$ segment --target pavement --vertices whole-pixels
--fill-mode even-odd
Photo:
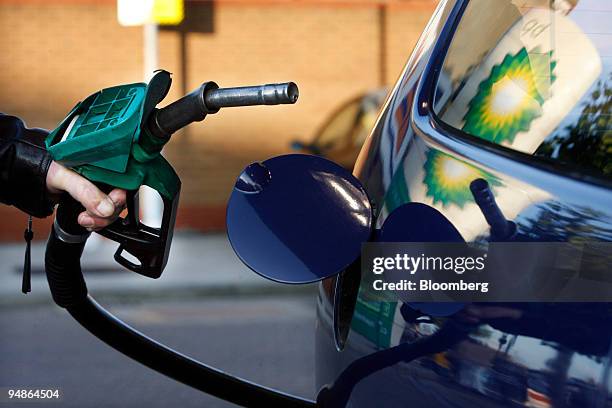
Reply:
[[[270,281],[256,274],[246,267],[235,255],[225,234],[203,234],[187,232],[177,232],[174,237],[167,267],[160,278],[154,279],[142,276],[123,268],[114,261],[113,256],[117,244],[95,234],[88,240],[81,262],[89,293],[98,299],[143,299],[150,298],[159,299],[164,297],[199,298],[203,296],[291,294],[299,293],[310,294],[316,293],[316,285],[284,285]],[[26,304],[52,303],[44,271],[44,257],[45,241],[36,241],[32,247],[32,292],[26,295],[21,293],[21,282],[25,245],[23,242],[0,245],[0,307],[19,306]]]
[[[104,407],[111,408],[136,407],[229,408],[233,405],[170,379],[115,351],[86,331],[63,310],[53,305],[39,305],[5,309],[0,312],[0,357],[0,407],[51,407],[74,408]],[[315,298],[311,296],[271,296],[262,297],[179,299],[122,304],[114,302],[107,306],[111,312],[141,332],[191,357],[229,373],[275,389],[313,399],[315,394],[314,369],[314,343]],[[10,389],[58,389],[62,398],[58,401],[51,400],[9,403],[3,393]]]
[[[264,385],[308,398],[314,398],[314,331],[316,303],[316,285],[289,286],[266,280],[251,271],[238,260],[224,234],[200,234],[179,232],[174,239],[168,264],[160,279],[151,279],[123,269],[112,259],[116,244],[100,237],[89,240],[81,262],[90,293],[113,314],[147,335],[185,354],[225,371]],[[27,295],[20,293],[25,244],[21,243],[0,245],[0,357],[0,395],[10,389],[60,389],[61,401],[46,401],[44,406],[79,407],[194,407],[227,408],[233,405],[197,391],[147,368],[110,348],[85,330],[63,310],[53,304],[43,268],[45,242],[36,242],[32,249],[32,292]],[[41,402],[19,402],[16,407],[39,407]],[[0,406],[8,406],[0,397]]]

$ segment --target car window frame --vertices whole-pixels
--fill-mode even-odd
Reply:
[[[565,163],[561,163],[554,159],[526,153],[483,139],[447,124],[436,114],[434,106],[436,87],[450,46],[470,0],[456,0],[453,9],[449,15],[445,25],[436,42],[430,59],[425,69],[417,94],[417,101],[416,108],[419,114],[427,117],[434,131],[475,147],[492,152],[499,157],[525,164],[535,169],[541,170],[559,176],[605,188],[612,190],[612,180],[604,176],[586,172],[582,168]]]

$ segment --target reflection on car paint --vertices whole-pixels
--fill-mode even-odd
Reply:
[[[404,156],[382,201],[383,205],[377,219],[377,227],[380,228],[390,213],[398,206],[406,202],[419,202],[430,205],[438,210],[455,225],[467,242],[488,234],[488,224],[473,199],[469,186],[474,179],[485,179],[495,194],[497,203],[504,214],[509,218],[513,218],[523,210],[535,204],[550,199],[550,194],[542,190],[508,177],[500,178],[481,166],[473,165],[427,145],[422,139],[414,138],[404,152]]]
[[[373,344],[376,349],[383,349],[391,346],[391,336],[394,326],[393,322],[397,302],[378,302],[365,300],[362,296],[358,295],[357,301],[352,322],[351,323],[351,329],[362,336]]]
[[[325,353],[334,343],[324,334],[328,329],[322,324],[317,331],[317,347],[326,357],[325,364],[318,364],[317,385],[341,384],[343,397],[354,407],[438,406],[442,407],[505,406],[550,407],[603,407],[612,405],[610,359],[612,332],[612,305],[599,303],[585,304],[524,303],[471,305],[445,316],[422,312],[402,301],[376,302],[367,299],[363,278],[344,351]],[[465,61],[453,67],[445,65],[439,75],[435,98],[438,116],[445,122],[474,135],[530,154],[548,148],[576,155],[570,148],[577,143],[586,151],[587,141],[580,141],[578,128],[574,126],[572,143],[546,145],[569,121],[566,115],[575,108],[590,132],[600,116],[609,114],[605,80],[596,81],[602,71],[601,44],[582,31],[583,26],[568,18],[584,1],[555,1],[556,12],[547,9],[549,2],[540,2],[540,8],[524,7],[535,2],[506,1],[496,9],[487,6],[488,0],[473,0],[472,17],[483,24],[497,24],[501,36],[485,55],[473,55],[478,63]],[[380,117],[367,152],[355,168],[376,207],[376,227],[380,229],[391,213],[406,203],[419,202],[435,208],[454,225],[466,241],[487,241],[491,238],[488,224],[469,193],[469,183],[476,178],[486,178],[504,215],[518,225],[515,240],[549,242],[612,241],[612,208],[606,203],[562,191],[563,184],[549,185],[529,182],[438,146],[415,131],[413,102],[433,46],[444,21],[439,19],[455,5],[451,0],[433,18]],[[451,340],[448,329],[470,313],[488,316],[463,334]],[[411,347],[441,334],[447,346],[410,359]],[[474,39],[481,26],[467,27],[456,53],[478,53],[472,43],[497,39]],[[599,161],[598,169],[606,168],[604,148],[591,161]],[[582,107],[581,96],[590,91],[592,101]],[[509,13],[506,21],[489,23],[504,13]],[[607,13],[591,17],[600,22]],[[563,56],[574,53],[577,62]]]
[[[426,196],[431,198],[434,205],[439,204],[443,206],[455,205],[461,208],[463,208],[467,202],[473,202],[473,197],[469,188],[470,183],[476,179],[485,179],[492,186],[499,186],[500,182],[491,174],[483,170],[456,159],[449,155],[434,149],[427,149],[426,158],[423,168],[424,172],[424,183],[426,187]]]

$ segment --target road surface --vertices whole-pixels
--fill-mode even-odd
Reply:
[[[226,297],[214,299],[164,300],[143,300],[137,303],[110,305],[111,311],[141,331],[164,343],[204,362],[254,381],[312,399],[314,392],[314,323],[315,301],[313,296],[300,295],[286,297],[272,296]],[[63,310],[48,304],[0,307],[0,387],[35,388],[59,387],[63,394],[61,407],[184,407],[228,407],[232,405],[201,393],[167,378],[114,351],[84,330]],[[60,406],[46,401],[32,404],[23,403],[13,404],[18,407]]]

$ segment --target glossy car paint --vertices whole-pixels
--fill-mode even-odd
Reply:
[[[347,394],[330,400],[352,407],[490,407],[504,406],[559,407],[611,407],[610,352],[612,325],[609,303],[571,303],[559,304],[529,303],[470,305],[470,310],[479,318],[460,335],[452,327],[454,313],[461,311],[443,304],[438,312],[428,313],[398,302],[367,302],[359,297],[359,268],[352,267],[339,276],[322,282],[319,288],[316,335],[316,382],[319,389],[331,386],[331,393]],[[374,208],[376,228],[381,228],[393,212],[407,203],[418,202],[436,207],[467,241],[489,239],[489,228],[477,206],[463,192],[454,191],[443,184],[428,187],[425,181],[433,160],[444,160],[452,168],[467,166],[464,170],[492,181],[498,204],[505,216],[518,224],[517,240],[550,242],[579,240],[612,241],[612,193],[609,187],[528,155],[503,148],[462,133],[442,123],[431,111],[435,88],[448,43],[468,2],[460,1],[441,2],[414,51],[399,82],[392,92],[375,127],[358,160],[355,172],[364,185]],[[447,345],[410,361],[412,346],[438,335],[437,343]],[[408,232],[411,220],[402,219]],[[413,234],[407,239],[419,240]]]
[[[291,154],[272,158],[260,163],[253,163],[241,173],[232,192],[227,209],[227,233],[233,249],[243,262],[257,273],[269,279],[283,283],[305,283],[314,282],[337,274],[359,257],[362,242],[368,241],[371,233],[372,213],[368,197],[358,180],[345,169],[337,164],[321,157],[299,154]]]

